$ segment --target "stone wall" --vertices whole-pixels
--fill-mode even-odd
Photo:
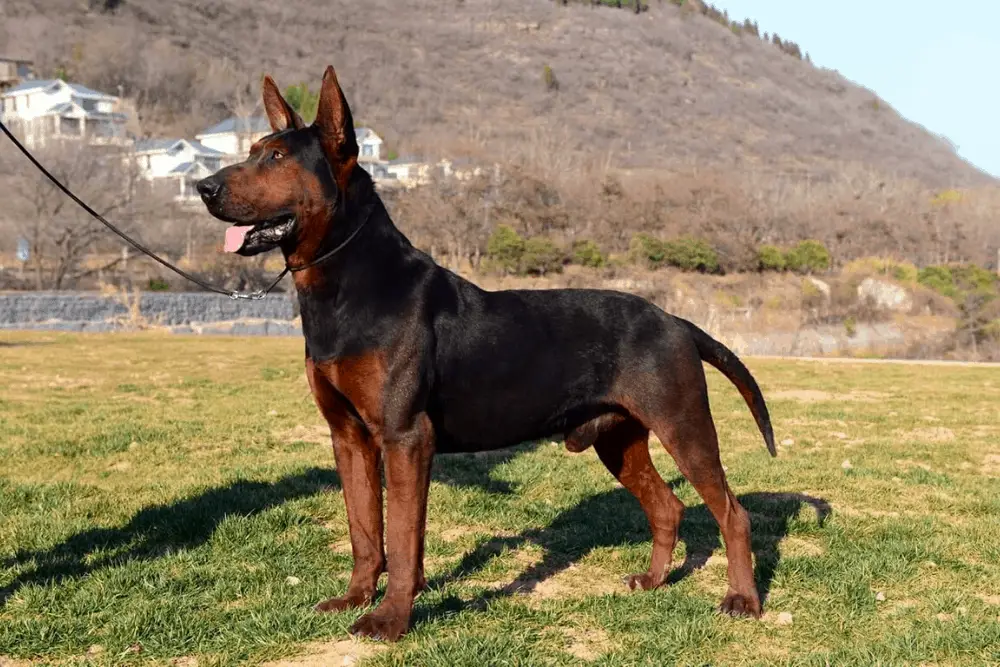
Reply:
[[[144,326],[160,327],[179,333],[208,333],[242,335],[297,335],[301,330],[296,322],[297,304],[292,295],[277,292],[259,301],[233,300],[221,295],[195,292],[142,293],[139,299],[138,317]],[[118,330],[126,327],[136,319],[125,299],[91,292],[0,292],[0,329],[29,329],[96,332]]]

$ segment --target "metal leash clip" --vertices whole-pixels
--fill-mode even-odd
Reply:
[[[240,292],[234,290],[229,295],[230,300],[262,300],[268,294],[264,290],[260,290],[250,293]]]

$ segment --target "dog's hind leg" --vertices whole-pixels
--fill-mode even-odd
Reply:
[[[685,507],[663,480],[651,461],[648,442],[649,430],[634,419],[629,418],[617,423],[597,436],[594,446],[600,459],[608,469],[638,500],[649,522],[653,540],[653,545],[649,570],[644,573],[631,575],[625,580],[631,589],[639,588],[647,590],[659,587],[666,579],[678,537],[679,524]]]
[[[673,393],[665,414],[652,422],[653,429],[675,461],[679,469],[695,488],[718,523],[725,543],[728,561],[729,589],[720,606],[721,611],[734,615],[761,616],[761,607],[753,576],[749,517],[729,488],[721,462],[717,434],[711,415],[703,374],[699,383],[694,380],[681,391]]]

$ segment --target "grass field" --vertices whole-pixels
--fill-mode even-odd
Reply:
[[[725,590],[725,557],[715,522],[655,442],[656,464],[687,506],[670,586],[651,593],[627,593],[620,577],[645,569],[651,545],[647,525],[638,505],[601,466],[592,450],[576,456],[547,441],[492,455],[440,457],[436,464],[429,515],[427,568],[432,587],[417,600],[415,629],[394,647],[347,640],[346,629],[359,614],[316,615],[311,606],[345,589],[351,563],[344,508],[325,428],[303,380],[301,340],[197,338],[138,335],[5,334],[0,350],[0,664],[97,664],[226,665],[230,664],[341,665],[358,658],[365,665],[810,665],[1000,665],[1000,369],[751,360],[769,402],[781,447],[771,460],[736,389],[711,370],[712,405],[731,484],[752,516],[758,582],[767,612],[761,621],[725,618],[714,611]]]

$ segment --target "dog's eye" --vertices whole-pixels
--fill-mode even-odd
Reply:
[[[276,150],[271,152],[271,159],[276,161],[284,158],[284,154],[280,151]]]

